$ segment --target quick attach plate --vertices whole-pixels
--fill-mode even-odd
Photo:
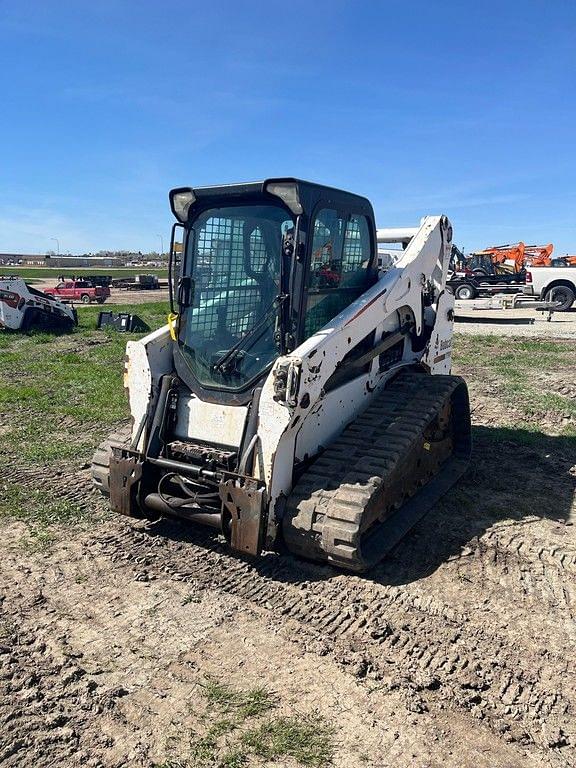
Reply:
[[[114,448],[110,461],[110,474],[109,478],[110,498],[110,506],[113,511],[128,516],[139,517],[139,508],[137,502],[138,487],[142,476],[143,461],[140,454],[123,448]]]
[[[225,478],[218,488],[225,510],[231,515],[231,546],[234,550],[248,554],[258,556],[262,549],[264,534],[264,498],[265,486],[261,481],[248,477],[226,473]]]

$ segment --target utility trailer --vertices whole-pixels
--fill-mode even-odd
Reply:
[[[123,290],[133,291],[138,290],[157,290],[160,286],[158,278],[156,275],[151,275],[141,274],[143,275],[129,276],[112,280],[112,287]]]
[[[525,290],[526,282],[526,270],[518,273],[485,275],[479,273],[461,272],[457,271],[450,274],[447,281],[447,286],[458,300],[470,300],[479,297],[493,296],[497,294],[512,294],[521,293]]]

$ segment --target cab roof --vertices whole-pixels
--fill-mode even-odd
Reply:
[[[351,209],[365,213],[374,219],[372,207],[367,198],[347,191],[291,177],[280,177],[259,181],[200,187],[181,187],[171,190],[170,195],[171,207],[177,219],[184,221],[175,208],[174,196],[192,193],[191,203],[186,209],[187,217],[194,208],[205,207],[215,203],[223,203],[230,204],[242,198],[253,200],[257,199],[280,200],[295,214],[305,211],[309,213],[320,203],[324,205]]]

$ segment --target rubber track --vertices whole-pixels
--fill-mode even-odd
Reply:
[[[378,498],[387,478],[394,472],[396,477],[407,455],[421,441],[425,430],[449,399],[455,388],[463,382],[459,377],[405,372],[400,374],[334,442],[300,479],[288,499],[283,524],[284,539],[291,551],[309,559],[328,560],[336,565],[350,570],[361,571],[372,565],[362,552],[362,528],[366,507]],[[387,521],[375,525],[386,526]]]
[[[91,470],[93,486],[105,496],[109,496],[109,470],[112,447],[128,447],[131,437],[131,425],[126,425],[108,436],[97,448],[92,458]]]
[[[498,732],[506,731],[516,739],[546,748],[550,746],[550,731],[560,728],[572,745],[576,740],[576,720],[574,716],[574,681],[567,672],[559,679],[558,672],[567,668],[567,660],[548,651],[539,668],[523,662],[522,648],[495,633],[490,626],[483,627],[438,598],[345,575],[334,577],[326,567],[299,563],[270,554],[253,565],[226,554],[224,547],[211,536],[199,533],[196,542],[182,542],[179,532],[126,529],[103,538],[97,547],[114,562],[132,563],[139,572],[155,573],[234,595],[268,611],[272,620],[298,622],[285,630],[307,647],[329,653],[348,665],[358,663],[374,678],[385,681],[392,675],[405,680],[408,689],[419,691],[442,706],[457,706],[490,725]],[[432,623],[432,616],[441,619]]]

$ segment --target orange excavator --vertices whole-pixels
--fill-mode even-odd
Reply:
[[[555,266],[576,266],[576,255],[565,255],[552,259],[551,255],[553,251],[553,245],[549,244],[546,246],[526,246],[525,250],[526,266],[535,267],[546,266],[544,267]]]
[[[524,264],[526,245],[522,242],[514,244],[510,244],[495,246],[474,253],[470,256],[481,262],[484,260],[489,260],[496,273],[517,273],[523,271]]]
[[[525,246],[525,256],[526,264],[533,267],[542,266],[551,266],[552,262],[551,255],[554,248],[553,244],[544,245],[537,245]]]

